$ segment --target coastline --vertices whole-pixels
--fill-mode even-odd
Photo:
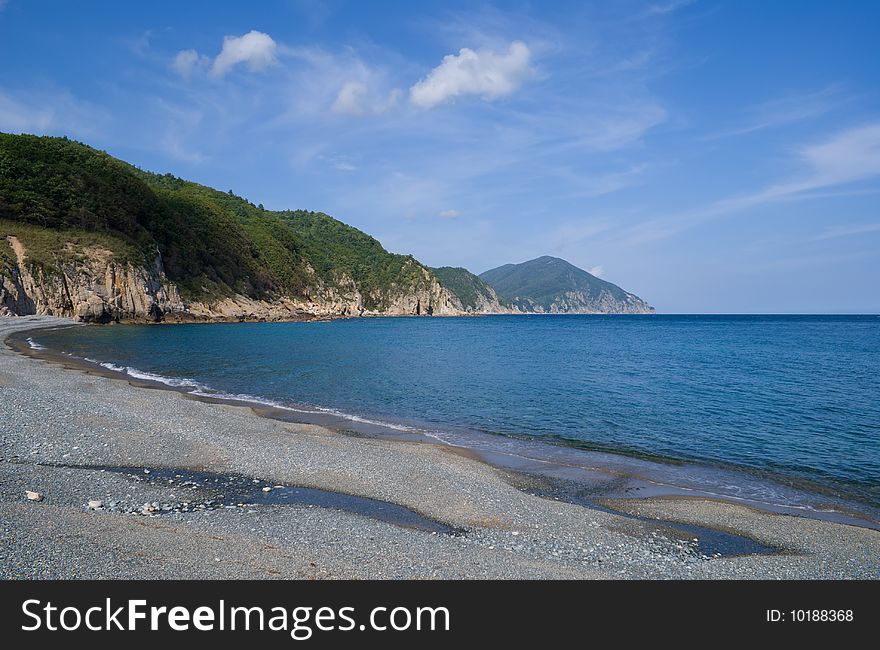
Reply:
[[[668,526],[539,496],[529,489],[527,476],[493,467],[462,452],[431,443],[344,435],[322,426],[265,418],[246,406],[198,401],[180,392],[151,390],[94,373],[63,370],[57,365],[26,358],[4,346],[0,350],[0,386],[4,399],[0,497],[4,514],[2,577],[320,577],[649,578],[880,578],[880,534],[875,530],[761,511],[747,506],[703,498],[665,498],[613,499],[612,508],[645,518],[675,521],[735,533],[773,549],[772,553],[707,557],[698,546],[668,533]],[[180,503],[179,488],[149,480],[133,481],[131,473],[108,471],[107,467],[127,467],[156,474],[169,468],[263,481],[272,493],[276,485],[316,489],[394,504],[462,533],[454,535],[415,529],[336,508],[279,503],[168,511],[147,516],[127,514],[124,508],[87,510],[89,498],[132,505]],[[0,318],[0,339],[16,331],[67,323],[60,318]],[[23,490],[38,490],[47,497],[40,503],[26,501]]]
[[[601,500],[655,497],[701,498],[755,507],[759,510],[825,520],[880,530],[880,510],[850,495],[845,496],[825,485],[798,478],[725,464],[683,458],[659,456],[619,449],[599,448],[512,436],[495,435],[471,429],[442,428],[413,421],[393,421],[387,417],[367,418],[332,409],[288,402],[283,403],[255,395],[225,393],[191,379],[167,377],[139,368],[119,366],[114,363],[73,355],[63,350],[40,345],[42,332],[55,328],[41,328],[13,333],[6,337],[6,344],[22,354],[58,364],[65,368],[123,381],[141,388],[178,392],[188,398],[208,403],[249,408],[259,416],[297,424],[319,425],[338,434],[443,445],[445,450],[481,461],[501,470],[526,477],[554,498],[593,508],[602,508]],[[63,323],[62,329],[76,325]]]

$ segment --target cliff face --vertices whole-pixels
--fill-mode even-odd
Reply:
[[[7,236],[7,242],[15,255],[15,263],[6,264],[0,277],[0,312],[16,315],[41,314],[72,317],[82,321],[103,323],[128,319],[160,321],[166,313],[184,311],[184,306],[176,287],[167,281],[158,257],[152,270],[114,261],[112,252],[97,248],[87,250],[80,261],[63,262],[51,270],[27,263],[27,252],[23,244],[14,236]]]
[[[506,314],[519,313],[518,309],[510,303],[499,298],[493,287],[487,284],[478,277],[462,267],[438,267],[430,270],[443,286],[453,295],[455,307],[466,313],[499,314]]]
[[[415,270],[419,277],[412,287],[401,287],[393,284],[387,291],[374,292],[373,299],[385,305],[384,309],[376,313],[388,315],[458,315],[462,313],[461,307],[455,296],[442,286],[432,274],[424,267],[418,266]],[[416,267],[415,263],[410,262],[411,266]]]
[[[71,317],[84,322],[103,323],[125,321],[269,320],[274,321],[304,318],[373,315],[454,315],[460,313],[455,300],[424,268],[422,281],[415,287],[404,288],[392,287],[380,295],[372,296],[372,304],[381,303],[384,308],[368,310],[364,307],[364,297],[350,278],[342,276],[335,287],[326,286],[315,274],[306,299],[280,295],[270,300],[258,300],[239,294],[211,301],[184,301],[176,285],[167,279],[159,254],[151,269],[117,260],[111,251],[94,246],[77,252],[74,260],[62,261],[50,268],[29,262],[25,245],[14,235],[5,238],[12,254],[0,268],[0,315],[40,314]]]
[[[515,302],[520,311],[526,313],[577,314],[647,314],[654,313],[654,309],[635,295],[615,296],[611,292],[600,290],[598,295],[591,294],[581,291],[568,291],[557,296],[548,304],[539,304],[528,298],[514,298]]]
[[[515,314],[520,312],[516,307],[502,302],[493,289],[490,286],[488,292],[484,294],[478,294],[475,298],[473,306],[469,305],[464,309],[467,313],[484,314]]]

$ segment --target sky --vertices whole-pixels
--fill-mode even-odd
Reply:
[[[665,313],[879,313],[880,301],[880,3],[849,1],[650,0],[639,2],[337,2],[318,0],[243,2],[85,2],[0,0],[0,131],[71,136],[153,172],[169,173],[237,194],[269,208],[321,210],[374,236],[393,252],[410,253],[429,266],[463,266],[475,272],[544,255],[559,256],[640,296]]]

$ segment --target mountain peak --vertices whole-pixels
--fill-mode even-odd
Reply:
[[[518,264],[509,264],[484,272],[479,277],[494,288],[498,295],[514,304],[523,311],[543,313],[653,313],[653,308],[640,298],[611,283],[596,277],[563,259],[546,255]]]

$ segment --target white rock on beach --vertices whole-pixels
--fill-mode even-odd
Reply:
[[[25,492],[28,500],[34,501],[38,502],[43,500],[44,496],[42,493],[34,491],[26,490]]]
[[[87,505],[89,509],[95,510],[103,508],[103,502],[100,500],[89,500]]]

